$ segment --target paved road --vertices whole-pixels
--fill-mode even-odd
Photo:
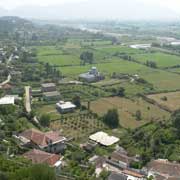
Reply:
[[[31,111],[31,103],[30,90],[30,86],[25,86],[25,104],[26,112],[30,113]]]

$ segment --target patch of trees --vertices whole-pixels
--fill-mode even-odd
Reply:
[[[94,54],[93,53],[88,51],[86,51],[82,52],[82,54],[80,56],[82,66],[83,65],[87,64],[85,63],[92,64],[93,64],[94,60]]]
[[[175,161],[180,162],[180,146],[179,142],[180,134],[180,110],[178,110],[173,113],[171,117],[170,122],[165,121],[157,122],[152,122],[134,130],[131,130],[127,132],[129,133],[125,133],[124,138],[122,138],[121,145],[128,150],[130,154],[139,154],[141,157],[142,162],[141,160],[142,165],[144,165],[152,159],[152,158],[157,159],[159,158],[168,159],[171,161]]]
[[[57,77],[57,79],[62,78],[62,73],[59,71],[61,70],[59,70],[54,66],[53,66],[48,63],[45,64],[45,70],[47,78],[48,77],[52,77],[56,79]]]
[[[152,68],[157,68],[157,66],[156,62],[152,61],[148,61],[150,60],[146,61],[146,64],[145,65]]]
[[[119,115],[117,109],[112,109],[108,110],[108,111],[103,117],[103,122],[108,126],[113,129],[114,128],[118,128],[119,126]]]
[[[48,114],[44,114],[40,117],[40,121],[39,119],[41,125],[45,127],[49,127],[50,123],[50,116]]]
[[[74,96],[72,100],[73,104],[75,104],[77,108],[80,108],[81,106],[81,101],[80,97],[76,95],[77,96]]]

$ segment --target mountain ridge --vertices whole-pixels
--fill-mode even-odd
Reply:
[[[157,19],[178,19],[179,15],[167,8],[152,5],[148,5],[138,1],[126,0],[126,2],[123,0],[111,0],[111,2],[108,0],[93,0],[89,2],[73,3],[67,3],[62,5],[52,6],[26,6],[18,7],[14,9],[10,10],[4,10],[0,8],[0,16],[9,15],[18,16],[26,18],[31,18],[52,19],[109,19],[132,20],[144,20],[146,19],[150,20]]]

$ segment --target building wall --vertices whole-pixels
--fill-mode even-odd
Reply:
[[[42,92],[49,92],[56,91],[56,87],[54,86],[50,87],[43,87],[41,88]]]
[[[60,96],[47,96],[43,95],[43,99],[46,101],[56,101],[60,100]]]
[[[60,143],[50,145],[46,148],[45,149],[47,152],[52,153],[62,153],[66,147],[66,144],[63,142],[58,142]]]
[[[67,113],[75,111],[74,110],[74,108],[64,109],[60,109],[62,108],[57,107],[57,110],[61,113]]]

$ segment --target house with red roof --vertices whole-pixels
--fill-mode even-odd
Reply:
[[[55,154],[51,154],[40,150],[34,149],[30,151],[25,153],[24,155],[23,153],[23,157],[25,157],[25,158],[30,160],[34,164],[46,164],[52,167],[56,167],[56,168],[60,167],[62,163],[62,159],[64,159],[59,155]]]
[[[52,153],[58,153],[62,152],[65,148],[66,146],[65,144],[66,138],[60,135],[59,132],[56,131],[42,132],[36,129],[29,129],[27,130],[26,130],[20,134],[19,133],[19,137],[18,137],[21,142],[22,145],[27,146],[34,148],[39,149]]]

